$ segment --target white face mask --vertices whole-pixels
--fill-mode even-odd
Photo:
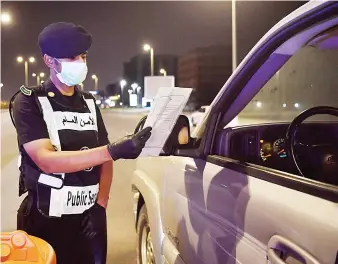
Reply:
[[[64,61],[60,62],[60,61],[56,59],[57,61],[61,63],[61,72],[59,73],[55,70],[57,73],[57,77],[60,81],[68,86],[72,86],[77,85],[83,82],[86,78],[86,77],[88,70],[87,65],[86,63],[82,61],[78,61],[66,62]]]

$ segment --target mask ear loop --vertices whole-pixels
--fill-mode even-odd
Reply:
[[[62,63],[56,58],[52,58],[57,61],[61,66],[62,68]],[[57,72],[57,70],[53,68],[54,71],[58,74],[62,73],[61,72]],[[62,69],[61,70],[62,72]]]

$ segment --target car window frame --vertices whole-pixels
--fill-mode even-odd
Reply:
[[[216,97],[217,102],[212,104],[210,109],[205,116],[199,127],[195,131],[194,136],[197,138],[205,137],[206,133],[210,135],[207,129],[203,129],[211,126],[215,127],[215,123],[210,123],[210,119],[217,120],[217,117],[210,118],[212,115],[225,114],[253,76],[271,56],[275,50],[288,40],[308,28],[312,27],[317,24],[328,20],[332,17],[337,17],[335,12],[338,10],[338,5],[329,2],[322,6],[315,12],[309,14],[307,13],[302,16],[300,16],[290,25],[287,24],[282,26],[263,44],[256,51],[243,66],[239,66],[240,70],[234,73],[222,89],[224,92]],[[202,144],[205,146],[204,153],[208,152],[211,144]]]
[[[240,162],[229,158],[213,155],[212,151],[216,138],[217,133],[225,128],[221,126],[222,118],[242,91],[251,78],[261,67],[265,63],[269,60],[271,54],[279,47],[289,39],[308,28],[326,21],[333,17],[337,17],[336,13],[338,10],[338,3],[321,6],[321,8],[312,13],[301,16],[291,25],[286,25],[277,32],[251,57],[249,61],[237,74],[227,88],[225,92],[221,94],[219,100],[207,113],[201,125],[206,128],[202,130],[201,143],[198,149],[193,151],[197,158],[203,158],[211,163],[259,178],[274,183],[331,201],[338,202],[338,187],[331,185],[307,179],[303,177],[295,177],[294,175],[253,164]],[[184,156],[193,156],[192,150],[183,150],[180,154]]]
[[[239,66],[240,70],[236,72],[230,77],[229,81],[225,84],[226,88],[224,92],[217,95],[215,100],[211,105],[209,109],[205,114],[202,121],[195,130],[193,134],[196,140],[200,142],[195,148],[187,149],[180,149],[175,152],[175,155],[195,158],[206,159],[208,155],[212,153],[213,143],[214,142],[216,133],[223,128],[220,124],[223,117],[236,100],[251,79],[251,78],[269,59],[275,50],[288,40],[307,29],[331,19],[333,17],[337,17],[338,9],[338,2],[327,2],[309,13],[305,13],[294,20],[291,24],[287,23],[282,26],[267,39],[265,43],[261,45],[242,67]],[[224,87],[220,90],[223,91]]]

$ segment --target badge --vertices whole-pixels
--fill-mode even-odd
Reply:
[[[56,95],[52,92],[48,92],[48,96],[53,97]]]
[[[23,85],[20,87],[20,91],[24,94],[28,96],[31,96],[32,92],[31,90],[27,88]]]

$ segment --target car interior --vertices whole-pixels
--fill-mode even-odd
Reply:
[[[214,154],[232,159],[273,169],[329,184],[338,185],[338,56],[338,27],[333,27],[323,33],[317,35],[295,53],[264,86],[238,116],[239,123],[234,127],[226,127],[218,133],[215,141],[217,143],[213,151]]]

